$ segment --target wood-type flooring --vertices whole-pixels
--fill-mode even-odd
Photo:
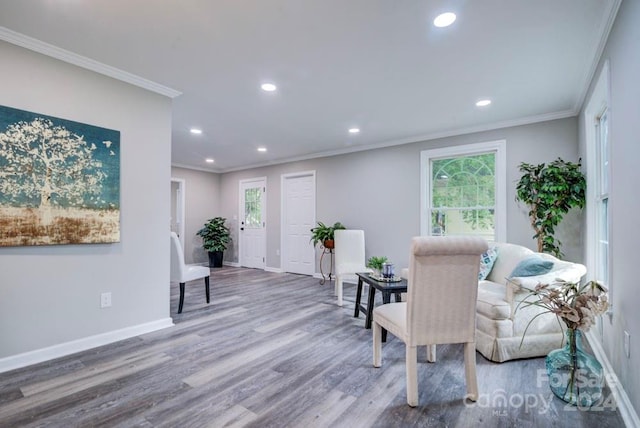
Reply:
[[[321,286],[315,278],[290,274],[269,273],[258,270],[227,267],[211,271],[211,304],[205,304],[203,281],[188,282],[183,314],[177,315],[178,284],[171,284],[171,313],[176,326],[36,365],[0,374],[0,427],[398,427],[623,427],[623,422],[610,399],[595,409],[576,409],[553,396],[544,377],[544,358],[506,362],[498,365],[477,354],[480,400],[466,404],[462,345],[439,345],[436,363],[426,363],[426,350],[419,350],[419,406],[413,409],[406,404],[405,345],[391,335],[383,348],[383,366],[379,369],[372,367],[371,330],[365,330],[363,316],[353,318],[355,285],[345,283],[345,306],[337,307],[331,282]]]

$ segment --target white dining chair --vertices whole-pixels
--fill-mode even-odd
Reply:
[[[423,236],[412,239],[408,280],[407,301],[403,302],[384,304],[375,308],[373,312],[373,367],[380,367],[382,363],[382,328],[404,341],[406,348],[407,403],[414,408],[418,403],[417,346],[428,345],[427,361],[436,362],[436,344],[463,343],[467,398],[473,401],[477,400],[478,392],[476,369],[475,329],[476,317],[476,304],[480,255],[488,249],[485,239],[474,237],[439,237]]]
[[[185,264],[183,251],[178,237],[175,232],[171,232],[171,236],[170,240],[171,244],[170,277],[170,281],[179,283],[180,291],[178,313],[182,313],[186,282],[204,278],[206,297],[206,302],[210,303],[210,270],[208,267],[192,264]]]
[[[369,272],[373,271],[365,266],[365,239],[363,230],[347,229],[349,230],[336,230],[334,234],[335,250],[334,248],[336,277],[335,284],[335,291],[338,306],[343,306],[343,284],[344,280],[357,282],[357,278],[356,273]]]

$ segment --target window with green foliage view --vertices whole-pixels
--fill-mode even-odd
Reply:
[[[488,241],[506,242],[506,140],[493,141],[429,149],[421,152],[421,189],[420,234],[425,235],[439,236],[450,235],[471,235],[481,237]]]
[[[432,159],[430,167],[431,177],[431,235],[478,235],[490,240],[494,240],[495,190],[495,152],[482,154],[438,159]]]

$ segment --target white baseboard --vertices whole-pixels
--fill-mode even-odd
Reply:
[[[224,260],[223,265],[233,267],[240,267],[240,264],[237,262],[231,262],[225,261]]]
[[[605,377],[608,385],[611,390],[615,400],[617,408],[627,427],[640,427],[640,420],[622,384],[616,374],[600,342],[592,330],[586,333],[587,338],[592,351],[597,359],[603,367]]]
[[[158,330],[174,326],[173,321],[171,317],[133,326],[63,343],[40,349],[0,359],[0,373],[1,373],[61,357],[89,349],[108,344],[133,337]]]
[[[283,273],[283,270],[280,268],[270,267],[266,267],[263,269],[267,272],[278,273]]]

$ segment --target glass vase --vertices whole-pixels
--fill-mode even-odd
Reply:
[[[563,348],[551,351],[546,358],[546,366],[551,390],[558,397],[568,403],[582,407],[590,407],[602,398],[602,388],[604,379],[602,366],[595,357],[584,350],[582,340],[582,331],[575,329],[567,329],[567,340]]]

